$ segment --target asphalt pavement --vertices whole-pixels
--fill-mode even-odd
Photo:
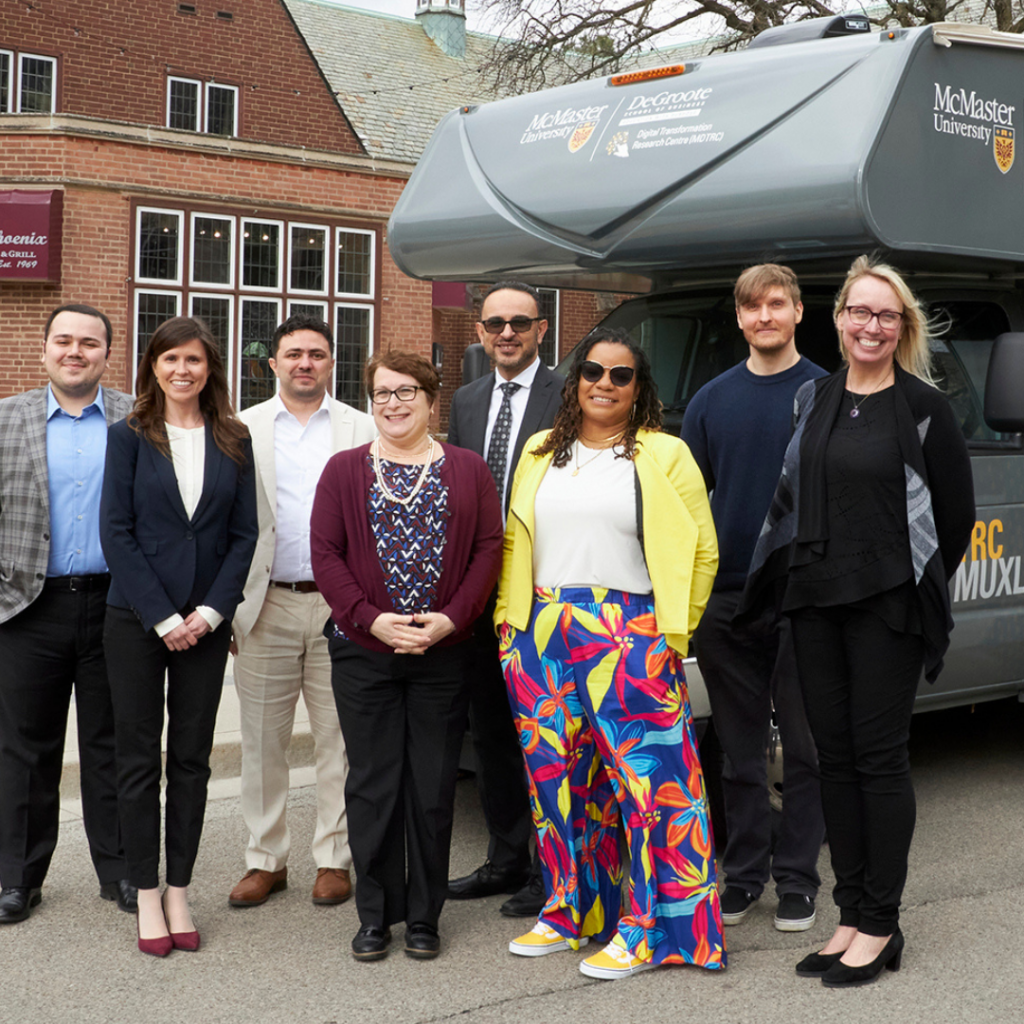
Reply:
[[[1024,1017],[1024,707],[1014,701],[916,717],[911,748],[920,806],[901,923],[907,940],[902,970],[860,990],[834,991],[794,974],[795,961],[824,943],[836,923],[826,849],[822,855],[823,888],[816,925],[807,933],[781,934],[772,928],[775,899],[767,892],[741,925],[727,929],[729,966],[724,972],[672,966],[613,983],[585,979],[576,968],[585,951],[525,960],[507,953],[507,943],[532,924],[500,917],[502,897],[447,904],[441,921],[443,954],[435,961],[414,961],[401,954],[402,927],[395,928],[395,951],[381,962],[356,963],[348,945],[359,924],[353,903],[315,908],[309,900],[315,872],[308,850],[316,810],[306,768],[296,771],[289,814],[294,841],[288,889],[259,908],[231,910],[226,895],[243,872],[246,835],[230,770],[214,785],[191,894],[203,949],[158,960],[136,951],[134,918],[101,899],[72,795],[41,904],[26,923],[0,928],[0,1023],[23,1024],[392,1024],[457,1021],[461,1024],[553,1024],[575,1019],[594,1024],[694,1021],[734,1024],[912,1024],[1008,1024]],[[473,782],[459,782],[452,873],[467,873],[481,862],[487,839]],[[228,691],[224,746],[230,748],[230,696]]]

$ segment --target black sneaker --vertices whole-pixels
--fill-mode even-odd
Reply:
[[[792,892],[781,895],[774,921],[774,925],[777,930],[785,932],[793,932],[806,931],[813,926],[816,916],[815,902],[814,898]]]
[[[738,886],[728,885],[720,897],[720,904],[722,920],[724,925],[735,925],[741,922],[758,898]]]

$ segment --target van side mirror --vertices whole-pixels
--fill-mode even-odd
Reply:
[[[985,420],[992,429],[1007,433],[1024,432],[1024,333],[1004,333],[997,337],[990,355],[985,390]]]

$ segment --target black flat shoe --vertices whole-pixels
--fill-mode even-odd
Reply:
[[[504,893],[510,895],[518,892],[528,881],[529,871],[525,869],[515,870],[497,868],[488,861],[478,869],[466,876],[448,881],[448,899],[472,899],[492,896]]]
[[[105,900],[116,901],[119,910],[130,913],[136,913],[138,908],[137,899],[138,889],[129,883],[128,879],[122,879],[112,882],[102,883],[100,887],[100,897]]]
[[[390,929],[371,925],[364,925],[358,930],[351,943],[352,954],[355,959],[369,961],[381,959],[387,955],[391,937]]]
[[[517,918],[534,918],[538,917],[546,902],[542,876],[531,876],[526,885],[517,892],[498,909],[503,916]]]
[[[41,903],[41,889],[26,887],[5,887],[0,892],[0,924],[9,924],[20,923],[30,917],[31,909]]]
[[[896,972],[901,968],[902,955],[905,943],[903,936],[898,927],[876,958],[868,964],[859,966],[850,966],[838,961],[831,966],[822,977],[822,984],[827,987],[856,987],[874,982],[884,969]]]
[[[796,974],[803,977],[822,977],[830,967],[840,959],[845,951],[828,954],[818,952],[809,954],[796,965]]]
[[[425,923],[413,923],[407,927],[405,939],[405,952],[408,957],[419,959],[433,959],[439,955],[440,943],[437,929]]]

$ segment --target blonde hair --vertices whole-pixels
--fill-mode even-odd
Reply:
[[[839,316],[844,311],[851,288],[859,280],[865,277],[874,277],[889,285],[897,295],[903,306],[900,335],[894,357],[901,368],[933,386],[937,386],[933,371],[929,339],[935,326],[928,318],[920,302],[897,271],[891,266],[876,260],[873,256],[861,255],[852,264],[834,305],[834,318],[839,336],[839,350],[844,362],[849,361],[842,340],[842,332],[839,326]]]

